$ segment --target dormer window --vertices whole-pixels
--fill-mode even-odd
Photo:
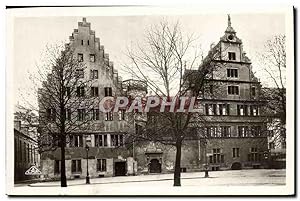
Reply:
[[[236,53],[234,52],[228,52],[228,59],[231,60],[236,60]]]

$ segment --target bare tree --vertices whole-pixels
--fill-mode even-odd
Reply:
[[[262,99],[266,101],[267,105],[267,112],[270,117],[269,121],[273,128],[279,128],[279,131],[274,133],[276,134],[275,138],[277,143],[283,139],[285,139],[286,110],[286,42],[285,44],[286,37],[283,35],[276,35],[272,40],[268,40],[265,45],[266,51],[262,56],[261,60],[264,66],[264,71],[268,74],[269,78],[275,87],[263,88]]]
[[[142,118],[134,121],[141,125],[139,130],[133,137],[132,141],[150,141],[173,146],[176,148],[176,152],[174,176],[174,186],[180,186],[181,182],[180,178],[181,172],[180,163],[181,165],[181,150],[183,141],[188,138],[196,138],[199,136],[195,128],[201,125],[198,123],[204,121],[199,113],[185,112],[170,112],[170,107],[166,106],[166,111],[158,111],[161,104],[171,101],[172,97],[198,97],[203,89],[206,81],[214,67],[218,65],[214,62],[214,58],[221,56],[217,48],[211,51],[206,59],[202,61],[200,68],[197,60],[201,59],[199,49],[195,48],[194,44],[196,40],[192,35],[184,35],[181,31],[180,25],[178,22],[172,25],[164,20],[157,25],[150,28],[145,36],[145,43],[139,44],[136,51],[128,50],[128,56],[130,63],[123,66],[127,73],[131,74],[133,78],[145,83],[147,83],[148,89],[154,93],[161,101],[159,107],[153,109]],[[182,99],[178,99],[177,106],[181,104]],[[189,107],[189,102],[184,108]]]
[[[28,103],[30,106],[27,113],[30,114],[31,112],[38,111],[39,117],[38,121],[39,121],[38,137],[39,149],[41,153],[60,149],[61,155],[61,187],[67,187],[65,160],[65,152],[66,144],[70,142],[72,135],[84,130],[89,130],[92,126],[92,120],[98,115],[99,117],[99,109],[95,109],[99,103],[96,92],[92,89],[93,80],[84,76],[86,68],[86,66],[77,55],[69,44],[62,46],[58,45],[51,47],[47,47],[46,54],[47,60],[38,66],[38,74],[30,77],[35,87],[35,93],[38,98],[38,108]],[[23,115],[24,118],[29,121],[30,115]]]

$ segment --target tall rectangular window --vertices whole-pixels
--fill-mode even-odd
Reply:
[[[109,112],[105,113],[105,121],[112,121],[113,119],[113,112]]]
[[[217,105],[215,104],[205,104],[206,110],[206,115],[216,115],[217,113]]]
[[[90,79],[98,79],[98,70],[90,70]]]
[[[236,78],[238,77],[238,69],[233,69],[229,68],[231,69],[227,69],[227,77],[231,77]]]
[[[91,87],[91,96],[94,97],[98,97],[99,95],[99,91],[98,87]]]
[[[99,120],[99,109],[93,109],[92,112],[92,120]]]
[[[78,62],[83,62],[83,54],[79,53],[78,54]]]
[[[71,135],[70,138],[70,146],[73,147],[83,147],[83,136],[81,135]]]
[[[60,174],[61,168],[61,161],[59,160],[55,160],[54,163],[54,173],[56,174]]]
[[[95,146],[98,147],[106,147],[108,146],[107,139],[107,134],[99,134],[95,135]]]
[[[65,119],[68,121],[72,120],[71,119],[71,109],[67,108],[65,114]]]
[[[76,90],[77,94],[77,97],[84,97],[85,95],[85,88],[83,87],[77,87],[77,92]]]
[[[239,137],[248,137],[249,135],[249,127],[247,126],[238,126],[238,133]]]
[[[210,126],[212,127],[207,127],[206,129],[207,137],[220,137],[220,133],[218,131],[218,127],[214,126]]]
[[[106,170],[106,159],[97,159],[97,171],[105,172]]]
[[[243,116],[247,116],[248,114],[248,106],[246,105],[237,105],[237,115]]]
[[[231,135],[231,127],[229,126],[223,126],[219,127],[221,128],[221,136],[224,137],[230,137]]]
[[[251,87],[251,96],[254,97],[256,96],[256,88],[255,87]]]
[[[239,95],[239,86],[228,86],[228,94],[231,95]]]
[[[119,110],[118,113],[120,122],[121,120],[125,120],[125,114],[126,110]]]
[[[112,96],[112,88],[110,87],[106,87],[104,88],[105,92],[105,97],[110,96]]]
[[[258,149],[256,147],[252,147],[251,149],[250,147],[250,153],[248,155],[248,161],[255,162],[260,161],[260,156],[258,152]]]
[[[95,54],[90,54],[90,62],[95,62]]]
[[[250,105],[250,115],[253,116],[258,116],[259,114],[258,106],[256,105]]]
[[[82,172],[81,165],[81,160],[72,160],[71,169],[72,173],[81,173]]]
[[[238,148],[233,148],[232,151],[232,156],[233,158],[238,157],[240,157],[240,149]]]
[[[50,121],[55,121],[56,119],[56,109],[52,108],[48,108],[47,110],[46,108],[46,118]]]
[[[78,117],[78,121],[84,121],[85,119],[86,113],[85,109],[78,109],[77,112],[78,112],[78,116],[76,117]]]
[[[123,146],[123,135],[121,134],[117,134],[119,135],[111,135],[111,146],[115,147],[118,146]]]
[[[219,104],[219,114],[222,115],[229,115],[230,107],[230,105],[228,104]]]
[[[256,137],[261,135],[261,126],[252,126],[251,129],[251,133],[253,137]]]
[[[82,39],[81,41],[81,45],[85,44],[84,43]]]
[[[224,156],[225,155],[221,154],[220,148],[215,148],[217,149],[213,149],[213,154],[210,159],[210,163],[224,163]]]
[[[228,52],[228,59],[231,60],[236,60],[236,53],[234,52]]]

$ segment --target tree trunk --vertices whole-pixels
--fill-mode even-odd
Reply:
[[[65,146],[66,142],[65,135],[63,134],[61,134],[61,141],[60,145],[61,151],[61,187],[67,187],[66,171],[65,164]]]
[[[180,179],[181,175],[181,151],[182,141],[180,140],[179,139],[176,143],[176,156],[175,163],[174,180],[174,186],[181,186],[181,177]]]

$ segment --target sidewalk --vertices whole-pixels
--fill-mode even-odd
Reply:
[[[249,181],[252,180],[260,180],[262,183],[268,180],[272,181],[275,179],[280,179],[280,181],[285,178],[285,170],[281,170],[259,169],[255,170],[254,168],[250,170],[228,171],[213,171],[209,172],[209,178],[204,178],[204,172],[191,172],[181,173],[181,180],[196,180],[203,179],[204,183],[208,184],[209,182],[215,183],[224,182],[227,180],[237,180],[239,184],[245,179]],[[128,176],[113,177],[95,178],[90,178],[90,185],[103,184],[115,184],[145,182],[149,183],[157,181],[169,181],[173,180],[173,174],[152,174],[148,175]],[[41,182],[27,185],[33,187],[60,187],[60,181],[52,181],[50,182]],[[67,180],[68,186],[72,186],[85,185],[85,179],[76,179],[72,180]],[[206,180],[209,179],[209,181]]]
[[[148,175],[128,176],[109,177],[99,178],[91,178],[90,181],[91,185],[94,184],[107,184],[120,183],[141,182],[162,181],[173,180],[173,174],[152,174]],[[181,179],[195,179],[204,178],[204,172],[192,172],[188,173],[181,173]],[[60,186],[60,181],[51,181],[49,182],[42,182],[31,184],[27,185],[29,186],[34,187],[49,187]],[[85,184],[86,180],[84,179],[76,179],[72,180],[67,180],[68,186],[72,186]]]

